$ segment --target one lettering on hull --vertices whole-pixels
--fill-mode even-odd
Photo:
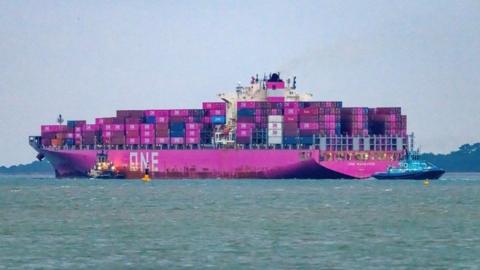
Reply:
[[[158,170],[158,166],[159,162],[158,159],[159,153],[154,151],[150,152],[145,152],[131,151],[129,154],[129,165],[130,171],[143,171],[148,167],[150,171],[155,172],[159,171]]]

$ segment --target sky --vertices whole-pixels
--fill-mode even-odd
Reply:
[[[480,142],[480,1],[264,1],[14,1],[0,0],[0,154],[0,166],[31,162],[36,154],[28,145],[28,136],[40,134],[40,125],[54,123],[59,112],[67,119],[85,119],[91,122],[95,117],[113,116],[116,109],[200,108],[202,101],[216,101],[216,93],[233,90],[238,82],[247,83],[251,75],[280,71],[282,76],[297,76],[298,90],[313,93],[315,100],[340,100],[347,106],[400,106],[408,118],[408,132],[415,132],[417,143],[423,152],[445,153],[456,149],[462,144]]]

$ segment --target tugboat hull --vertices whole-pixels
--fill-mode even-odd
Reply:
[[[434,180],[439,178],[446,172],[443,170],[439,169],[435,169],[433,170],[423,171],[413,172],[391,173],[377,173],[373,175],[373,177],[379,180],[426,180],[424,179]]]

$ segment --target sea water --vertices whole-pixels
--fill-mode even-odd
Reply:
[[[18,177],[0,176],[0,269],[30,268],[47,269],[195,269],[203,268],[226,269],[440,269],[478,269],[480,265],[480,174],[451,174],[426,186],[420,181],[328,180],[164,180],[145,183],[135,180],[101,180]]]

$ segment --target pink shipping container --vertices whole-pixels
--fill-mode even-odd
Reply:
[[[81,139],[82,137],[83,136],[79,133],[75,133],[74,138],[77,139]]]
[[[95,122],[97,125],[112,124],[113,124],[114,120],[114,118],[112,117],[106,117],[102,118],[97,118],[96,117]]]
[[[267,97],[267,101],[270,102],[284,102],[285,98],[283,97]]]
[[[84,131],[98,131],[100,128],[100,126],[96,124],[87,124],[85,125],[84,126]]]
[[[300,129],[313,130],[318,130],[319,128],[319,124],[315,122],[305,123],[301,122],[300,125]]]
[[[186,131],[186,136],[192,137],[193,135],[193,137],[200,136],[200,129],[194,130],[195,129],[191,129]]]
[[[186,109],[172,109],[174,110],[170,110],[170,116],[179,116],[188,117],[189,113],[188,115],[188,110]]]
[[[74,133],[66,133],[65,136],[65,138],[69,139],[73,139],[74,137]]]
[[[124,136],[120,136],[118,137],[113,137],[103,138],[103,142],[104,144],[119,145],[125,144],[125,138]]]
[[[144,111],[142,110],[117,110],[116,113],[117,118],[124,118],[122,119],[130,118],[143,117],[144,115]]]
[[[125,124],[139,124],[143,121],[139,118],[126,118],[125,120]]]
[[[237,126],[238,129],[251,129],[255,127],[255,124],[251,123],[238,123]]]
[[[168,123],[169,121],[169,117],[167,116],[157,116],[155,117],[156,123]]]
[[[254,109],[255,107],[255,102],[251,101],[240,101],[242,102],[237,102],[237,109],[241,109],[245,108],[250,109]]]
[[[81,127],[75,127],[74,131],[76,132],[74,133],[81,133],[83,128]]]
[[[171,144],[184,144],[185,142],[185,138],[183,137],[171,137],[170,140]]]
[[[198,132],[194,133],[196,132],[189,134],[187,132],[186,136],[187,138],[190,137],[195,137],[193,138],[197,137],[200,138],[200,132]]]
[[[140,127],[140,125],[138,124],[127,124],[125,127],[126,130],[129,131],[138,131]]]
[[[169,130],[156,130],[155,133],[156,137],[169,137],[170,135]]]
[[[299,122],[318,122],[319,120],[319,116],[317,115],[299,115],[298,120],[299,118]]]
[[[170,112],[166,109],[163,109],[159,110],[145,110],[144,112],[145,116],[159,116],[168,117]]]
[[[102,128],[103,130],[110,131],[121,131],[125,130],[125,125],[121,124],[104,124]]]
[[[375,114],[401,114],[401,108],[399,107],[379,107],[377,108],[369,109],[370,112],[370,110]]]
[[[114,124],[113,126],[113,130],[116,131],[124,131],[125,129],[125,125],[123,124]]]
[[[155,137],[142,137],[141,140],[141,144],[147,145],[154,144],[155,142]]]
[[[140,144],[140,138],[136,137],[130,137],[126,139],[126,144],[129,145],[133,145]]]
[[[205,110],[217,109],[222,110],[226,110],[226,103],[222,102],[203,102],[202,104],[202,108]]]
[[[200,137],[187,137],[186,139],[186,143],[189,144],[199,144],[200,142]]]
[[[67,130],[67,126],[65,125],[42,125],[41,127],[41,131],[44,132],[54,132],[65,131]]]
[[[295,108],[286,108],[284,112],[284,115],[288,116],[289,115],[295,116],[298,115],[299,109]]]
[[[142,130],[141,133],[141,137],[153,137],[155,136],[155,132],[153,130],[149,131],[151,130]]]
[[[122,131],[103,131],[102,133],[102,137],[119,137],[124,136],[124,132]]]
[[[252,129],[237,129],[236,132],[236,136],[239,137],[251,137],[252,135]]]
[[[139,130],[127,130],[126,132],[126,136],[129,137],[139,137],[140,135],[140,134]]]
[[[111,137],[113,136],[113,132],[111,131],[103,131],[102,133],[102,137],[107,138]]]
[[[290,108],[298,109],[299,107],[299,102],[295,101],[286,101],[288,102],[284,102],[284,107],[285,109]]]
[[[298,114],[301,115],[318,115],[319,113],[319,108],[315,107],[308,107],[310,108],[299,109],[299,110]]]
[[[109,131],[113,130],[113,124],[103,124],[102,126],[102,130],[105,131]]]
[[[202,128],[202,124],[200,123],[186,123],[186,128],[187,130],[192,129],[200,129]]]
[[[168,137],[156,137],[155,140],[156,144],[170,144],[170,138]]]
[[[298,117],[295,115],[287,115],[289,116],[284,116],[284,122],[298,122]]]
[[[140,127],[142,131],[148,131],[146,130],[153,131],[155,126],[153,125],[155,124],[141,124]]]
[[[226,114],[225,111],[226,110],[221,110],[218,109],[214,110],[210,110],[210,116],[222,116]]]

